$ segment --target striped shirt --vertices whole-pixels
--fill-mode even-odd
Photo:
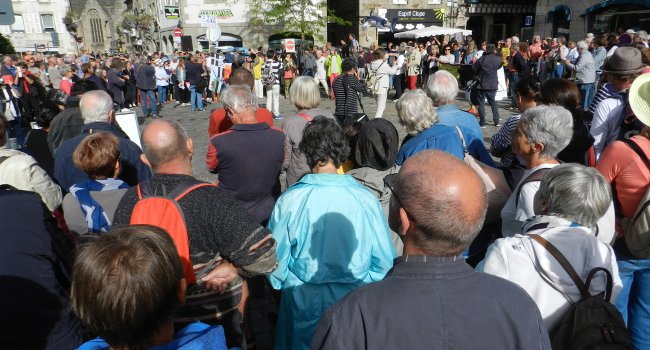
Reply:
[[[358,93],[365,91],[366,87],[355,77],[348,74],[344,74],[337,77],[332,84],[332,88],[335,94],[336,104],[335,115],[351,115],[358,112]]]
[[[270,66],[271,71],[275,76],[275,81],[274,85],[280,85],[279,74],[280,70],[284,69],[282,62],[271,60],[273,59],[268,59],[264,64],[263,68],[262,69],[262,75],[264,72],[266,68],[267,70]]]
[[[521,118],[521,115],[515,115],[508,118],[501,129],[491,137],[491,153],[495,154],[500,154],[501,159],[500,164],[505,167],[513,168],[520,164],[515,154],[511,151],[512,136],[516,129],[517,124]]]
[[[589,107],[589,111],[593,113],[595,113],[597,107],[599,103],[606,99],[610,98],[615,92],[613,88],[611,83],[606,83],[599,89],[592,102]]]

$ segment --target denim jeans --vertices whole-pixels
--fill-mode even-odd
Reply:
[[[393,84],[395,88],[395,99],[396,99],[400,98],[403,92],[404,80],[404,74],[397,74],[399,75],[394,75],[393,82]]]
[[[645,259],[633,260],[618,260],[619,275],[623,284],[623,289],[617,298],[615,304],[617,308],[621,313],[631,333],[633,344],[635,349],[650,349],[650,259]]]
[[[590,104],[593,99],[595,90],[595,86],[594,82],[589,84],[578,84],[578,87],[580,91],[581,95],[581,101],[582,109],[586,111],[588,110]]]
[[[519,72],[513,72],[509,74],[509,81],[510,79],[509,86],[509,90],[511,97],[512,107],[517,108],[518,106],[517,100],[517,96],[515,90],[516,85],[520,79],[518,73]]]
[[[168,86],[162,86],[158,85],[157,87],[158,91],[158,100],[160,104],[166,103],[167,101],[167,92]]]
[[[141,103],[143,112],[145,116],[149,115],[151,110],[151,114],[156,115],[158,114],[155,95],[153,90],[142,90],[141,88]],[[147,97],[149,100],[150,105],[151,103],[151,108],[149,109],[147,105]]]
[[[488,103],[490,104],[493,116],[493,121],[495,125],[499,124],[499,117],[498,106],[495,100],[496,94],[496,90],[486,90],[478,89],[479,107],[478,109],[480,118],[480,125],[482,126],[486,125],[485,106],[485,100],[487,99]]]
[[[190,85],[189,87],[190,91],[191,109],[192,110],[202,109],[203,108],[202,95],[199,91],[196,90],[196,85]]]
[[[556,69],[550,72],[549,73],[549,78],[562,78],[564,71],[564,65],[562,64],[558,64],[560,65],[556,65]]]

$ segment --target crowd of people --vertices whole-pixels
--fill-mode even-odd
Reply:
[[[268,289],[276,289],[275,349],[489,348],[518,349],[563,349],[610,342],[626,349],[650,349],[650,51],[646,32],[629,32],[566,43],[563,37],[520,43],[516,36],[495,44],[436,39],[363,49],[351,34],[338,48],[330,45],[305,49],[300,55],[270,49],[247,52],[95,56],[84,51],[81,56],[45,57],[41,54],[3,57],[0,126],[0,223],[4,245],[0,249],[1,343],[8,348],[81,349],[254,349],[250,302]],[[181,123],[158,114],[172,102],[200,112],[208,102],[219,106],[210,111],[207,150],[198,148]],[[140,105],[145,121],[138,146],[115,122],[115,114]],[[500,70],[507,78],[514,114],[501,125],[495,98]],[[382,117],[392,88],[399,125],[408,135],[401,141],[395,124]],[[195,178],[192,158],[205,156],[205,167],[219,178],[209,183]],[[494,125],[500,128],[485,146],[485,101],[491,105]],[[578,317],[583,302],[609,310],[587,319]],[[362,94],[372,94],[378,109],[373,119],[364,113]],[[470,85],[443,65],[459,65],[471,71]],[[282,94],[296,108],[292,116],[279,115]],[[461,85],[469,91],[470,112],[458,100]],[[333,113],[319,106],[327,97],[336,100]]]

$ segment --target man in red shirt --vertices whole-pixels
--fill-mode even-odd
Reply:
[[[211,111],[208,132],[210,137],[228,130],[233,126],[232,121],[226,117],[225,109],[222,107]],[[230,86],[237,85],[242,85],[249,86],[252,92],[254,84],[254,77],[251,72],[243,68],[238,68],[233,70],[230,76]],[[273,117],[270,111],[265,108],[257,108],[255,115],[258,122],[266,122],[271,128],[273,125]]]

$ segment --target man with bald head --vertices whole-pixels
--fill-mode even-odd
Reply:
[[[120,156],[120,171],[119,178],[131,186],[148,179],[151,175],[151,171],[141,160],[142,151],[139,146],[129,139],[127,135],[118,127],[114,123],[113,99],[107,92],[100,90],[92,90],[84,93],[79,102],[79,107],[84,125],[80,135],[69,139],[61,144],[54,153],[54,177],[66,193],[72,185],[88,180],[87,174],[75,166],[72,159],[74,151],[84,138],[90,134],[100,131],[107,131],[117,136],[119,140]]]
[[[460,254],[475,238],[482,225],[487,210],[487,195],[482,181],[472,169],[450,154],[430,149],[414,155],[405,162],[396,177],[388,177],[384,180],[393,193],[390,205],[389,225],[404,241],[404,255],[397,259],[392,270],[382,281],[359,288],[342,299],[323,315],[313,338],[312,349],[377,349],[381,348],[432,349],[550,349],[548,334],[537,306],[524,290],[505,280],[474,271],[464,260]]]
[[[148,124],[142,133],[143,161],[153,169],[154,175],[151,179],[127,191],[117,208],[113,222],[114,226],[127,225],[132,222],[133,209],[140,199],[141,188],[148,188],[151,196],[166,196],[174,191],[187,193],[176,201],[182,211],[189,241],[189,259],[197,275],[197,283],[188,286],[186,302],[174,319],[179,324],[198,320],[210,324],[220,324],[224,326],[228,347],[246,348],[240,325],[242,316],[237,309],[242,297],[242,278],[265,275],[273,271],[277,263],[275,244],[270,232],[262,226],[219,187],[201,182],[193,177],[191,160],[195,152],[193,142],[179,122],[166,120],[155,120]],[[204,275],[205,269],[220,262],[212,271]]]
[[[211,111],[208,132],[210,137],[228,130],[233,126],[232,121],[226,117],[226,112],[224,107],[222,107]],[[253,92],[254,88],[254,76],[249,70],[242,68],[236,68],[231,73],[229,80],[230,86],[248,86]],[[269,127],[273,127],[273,116],[269,110],[265,108],[257,108],[255,115],[257,122],[265,122]]]

